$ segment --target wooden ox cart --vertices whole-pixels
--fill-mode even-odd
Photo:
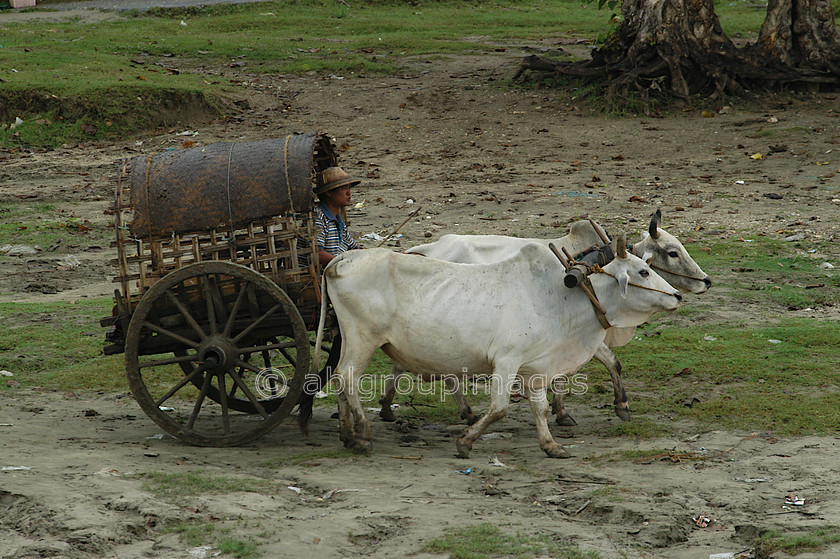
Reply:
[[[312,191],[317,173],[337,163],[334,146],[325,134],[305,134],[253,142],[218,144],[123,160],[116,188],[115,219],[118,275],[113,315],[102,320],[102,325],[110,327],[105,354],[124,353],[127,377],[132,393],[144,412],[165,431],[187,443],[209,447],[244,444],[268,432],[286,418],[297,401],[310,365],[309,330],[317,325],[320,297],[316,238],[312,215],[314,204]]]

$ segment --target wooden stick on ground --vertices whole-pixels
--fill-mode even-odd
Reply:
[[[422,207],[417,207],[402,223],[381,241],[377,247],[381,247],[385,242],[399,231],[408,221],[422,209]]]

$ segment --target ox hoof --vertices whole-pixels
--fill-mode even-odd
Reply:
[[[349,449],[356,452],[361,453],[367,453],[371,451],[372,445],[371,441],[366,441],[357,439],[350,440],[344,441],[344,446]]]
[[[572,427],[577,425],[576,421],[568,414],[562,415],[557,415],[555,420],[557,425],[569,427]]]
[[[629,407],[623,407],[615,406],[615,413],[621,420],[625,421],[629,421],[631,418]]]
[[[392,422],[396,420],[396,418],[393,412],[391,407],[390,402],[386,402],[385,398],[383,396],[378,402],[381,407],[379,414],[381,419],[384,421]]]
[[[562,459],[571,458],[571,455],[560,445],[556,445],[551,447],[544,450],[548,457]]]
[[[456,447],[459,458],[469,458],[472,445],[468,443],[462,439],[458,439],[456,442]]]

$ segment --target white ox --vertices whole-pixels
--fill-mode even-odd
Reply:
[[[406,251],[445,261],[463,263],[488,263],[500,261],[513,255],[525,244],[536,242],[547,246],[549,242],[573,255],[590,248],[603,244],[602,237],[607,235],[600,226],[594,221],[583,220],[572,223],[568,235],[558,239],[527,239],[494,235],[445,235],[435,242],[411,248]],[[659,227],[662,213],[658,209],[652,217],[647,230],[642,232],[641,241],[629,249],[635,254],[650,259],[651,266],[674,287],[683,292],[704,293],[711,285],[711,279],[695,262],[678,239]],[[632,338],[636,328],[625,328],[613,327],[608,330],[604,343],[597,350],[594,357],[605,365],[611,376],[614,392],[614,407],[616,415],[623,420],[630,420],[629,406],[621,375],[621,363],[609,348],[625,346]],[[380,416],[387,421],[395,420],[391,407],[395,394],[395,383],[404,371],[395,367],[382,399]],[[455,380],[447,377],[449,389],[459,408],[462,418],[473,423],[477,418],[464,398]],[[553,407],[558,425],[575,426],[575,420],[565,411],[561,392],[556,392]]]
[[[549,457],[568,457],[567,452],[552,439],[546,420],[548,409],[546,387],[554,378],[573,372],[592,358],[606,335],[584,291],[563,286],[564,269],[549,248],[533,243],[525,245],[513,257],[493,264],[458,264],[377,249],[345,252],[324,269],[322,306],[314,366],[317,370],[328,297],[332,302],[342,337],[340,357],[332,379],[337,383],[340,437],[347,447],[368,450],[371,444],[370,423],[360,402],[358,381],[379,347],[400,367],[421,375],[461,377],[475,375],[491,375],[491,400],[487,412],[465,431],[457,443],[458,454],[465,458],[484,429],[505,415],[513,383],[518,375],[535,417],[540,446]],[[611,325],[632,328],[644,322],[655,312],[678,308],[681,294],[660,277],[641,258],[623,252],[600,273],[591,276],[592,285]]]

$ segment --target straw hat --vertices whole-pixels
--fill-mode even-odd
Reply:
[[[317,195],[346,185],[354,186],[360,183],[360,180],[352,178],[340,167],[334,166],[326,169],[316,175],[316,185],[313,192]]]

